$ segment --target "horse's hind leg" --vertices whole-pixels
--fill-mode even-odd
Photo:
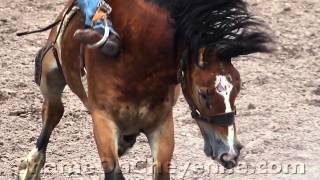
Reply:
[[[42,115],[43,125],[42,130],[38,139],[36,143],[36,147],[32,150],[21,164],[20,163],[17,179],[28,180],[40,179],[40,169],[44,166],[45,162],[45,158],[46,150],[49,140],[51,134],[53,130],[59,122],[63,115],[64,109],[61,99],[61,95],[64,88],[66,84],[62,74],[59,69],[54,58],[51,49],[45,56],[42,65],[42,76],[40,87],[45,100],[44,101],[42,109]]]

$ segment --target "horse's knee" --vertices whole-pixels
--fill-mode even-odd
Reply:
[[[105,180],[125,180],[125,179],[122,173],[120,172],[118,173],[105,173]]]
[[[42,108],[42,119],[45,124],[45,127],[49,128],[50,131],[51,129],[52,128],[54,128],[56,124],[54,123],[58,123],[62,117],[64,112],[64,107],[62,102],[60,96],[56,95],[57,96],[52,95],[54,96],[46,96]],[[52,127],[52,124],[54,124],[54,126]]]
[[[170,178],[170,161],[158,162],[157,160],[155,163],[154,161],[153,168],[153,179],[156,180],[169,180]]]
[[[104,171],[105,173],[109,173],[114,171],[115,169],[115,161],[110,158],[107,158],[103,159],[101,163]]]
[[[105,177],[106,180],[124,180],[124,178],[120,168],[115,160],[112,160],[111,158],[107,158],[103,160],[102,161],[102,166],[104,171]]]

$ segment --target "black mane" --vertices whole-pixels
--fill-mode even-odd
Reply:
[[[212,48],[224,59],[229,59],[241,55],[245,55],[258,52],[270,52],[272,49],[267,45],[273,40],[268,34],[260,29],[266,27],[248,12],[246,3],[242,0],[145,0],[150,2],[155,3],[169,10],[173,19],[175,20],[178,35],[188,39],[190,49],[193,53],[194,56],[201,47]]]

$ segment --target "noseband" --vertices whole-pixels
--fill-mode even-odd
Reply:
[[[224,127],[229,126],[234,124],[235,120],[236,111],[228,113],[220,114],[212,116],[207,117],[200,114],[200,112],[192,99],[190,94],[188,92],[187,87],[186,73],[186,69],[188,58],[188,50],[185,50],[183,53],[179,63],[178,71],[177,76],[178,80],[181,85],[182,91],[191,111],[191,116],[196,120],[200,120],[205,122],[208,123]]]

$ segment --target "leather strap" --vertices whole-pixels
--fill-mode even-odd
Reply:
[[[236,111],[228,113],[220,114],[214,116],[206,117],[201,115],[200,112],[193,101],[191,96],[188,92],[188,86],[186,76],[187,63],[190,61],[189,57],[189,51],[187,48],[183,53],[181,58],[179,62],[177,77],[181,85],[182,91],[191,111],[191,116],[196,120],[200,120],[208,123],[213,124],[220,126],[229,126],[233,124],[234,124]]]

